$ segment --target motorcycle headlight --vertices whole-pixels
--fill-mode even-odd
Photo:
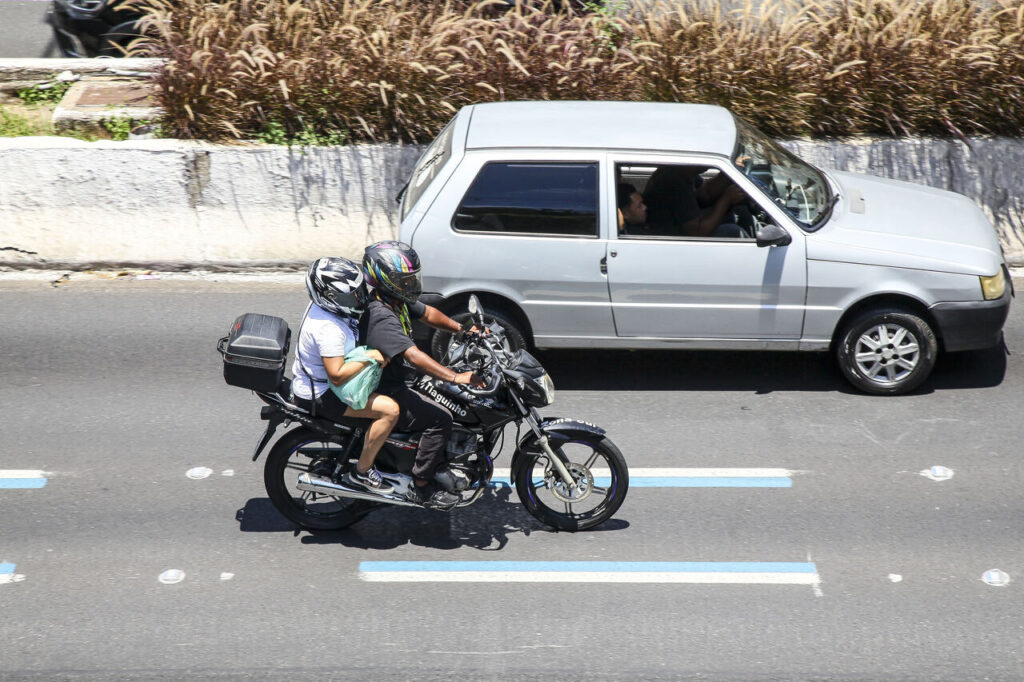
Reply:
[[[553,381],[547,373],[546,373],[540,377],[539,382],[544,393],[546,404],[550,405],[554,402],[555,396],[555,389]]]
[[[1004,294],[1006,282],[1004,277],[1004,273],[1001,269],[996,275],[988,277],[982,276],[980,280],[984,298],[986,300],[992,300],[1000,298]]]

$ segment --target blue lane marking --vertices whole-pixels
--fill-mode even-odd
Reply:
[[[755,573],[817,573],[815,564],[808,562],[621,562],[599,561],[399,561],[363,561],[358,568],[362,572],[403,572],[434,571],[457,572],[464,571],[489,572],[536,571],[557,572],[636,572]]]
[[[788,477],[631,477],[629,481],[630,487],[732,487],[755,488],[790,488],[793,484],[792,479]],[[611,477],[595,477],[595,486],[604,487],[611,485]],[[511,487],[509,482],[502,480],[498,481],[492,480],[491,487],[505,488]]]
[[[15,568],[15,564],[11,563],[0,563],[0,574],[13,574]]]
[[[35,489],[44,487],[47,482],[47,478],[0,478],[0,489]]]

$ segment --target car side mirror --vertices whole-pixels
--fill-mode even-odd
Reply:
[[[773,223],[769,223],[760,226],[755,232],[756,243],[758,247],[776,246],[786,246],[792,242],[792,238],[790,234],[780,226]]]

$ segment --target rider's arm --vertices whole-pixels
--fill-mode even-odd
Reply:
[[[421,320],[428,325],[437,329],[454,333],[462,330],[461,325],[433,306],[425,305],[426,311]]]
[[[451,369],[440,364],[427,354],[414,345],[404,352],[403,356],[408,363],[423,373],[435,378],[454,383],[461,384],[478,383],[472,381],[473,373],[469,372],[458,373]]]

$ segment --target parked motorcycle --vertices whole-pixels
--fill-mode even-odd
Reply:
[[[623,454],[599,426],[568,418],[542,418],[537,411],[554,401],[554,384],[540,363],[525,350],[511,351],[501,327],[492,321],[484,333],[464,335],[449,347],[448,365],[457,371],[473,371],[485,381],[480,389],[423,376],[413,388],[452,411],[454,426],[446,454],[449,467],[463,471],[470,481],[457,507],[477,502],[492,482],[493,458],[500,451],[506,426],[514,422],[517,427],[517,445],[511,460],[511,480],[523,505],[537,519],[557,530],[576,531],[592,528],[611,518],[622,504],[628,489],[628,471]],[[329,420],[315,416],[291,402],[290,380],[283,373],[291,333],[282,319],[249,313],[237,319],[230,335],[220,340],[218,349],[224,357],[224,376],[229,384],[253,389],[265,404],[259,416],[268,423],[252,457],[255,462],[281,425],[300,424],[276,440],[265,461],[264,480],[270,500],[283,515],[301,527],[320,531],[346,528],[373,511],[388,506],[420,506],[403,498],[413,481],[411,470],[419,444],[420,433],[391,432],[376,460],[376,467],[395,492],[384,495],[342,483],[342,474],[356,464],[369,421],[358,419]],[[481,330],[486,326],[483,311],[475,296],[468,303],[473,320]],[[528,431],[520,436],[524,423]]]

